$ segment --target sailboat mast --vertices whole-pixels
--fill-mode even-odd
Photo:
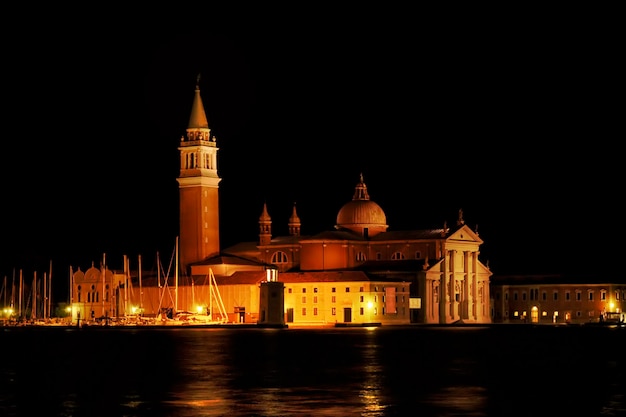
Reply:
[[[20,269],[19,276],[19,302],[18,300],[19,305],[18,310],[19,308],[19,315],[21,321],[22,319],[22,312],[23,292],[23,271],[24,270]]]
[[[69,290],[68,294],[69,308],[70,308],[69,313],[69,321],[71,325],[73,318],[73,269],[71,265],[70,264],[69,271]]]
[[[176,237],[175,256],[175,312],[178,312],[178,288],[179,268],[179,258],[178,249],[179,251],[178,242],[178,236]]]
[[[141,255],[138,255],[138,274],[139,286],[140,306],[140,313],[143,317],[143,300],[142,279],[142,268]]]
[[[5,274],[4,279],[3,289],[4,295],[4,299],[3,310],[6,309],[7,303],[7,277]]]
[[[70,266],[69,271],[69,286],[68,297],[68,301],[71,307],[73,300],[72,301],[73,288],[73,270],[72,266]]]
[[[45,271],[43,275],[43,280],[42,285],[43,283],[42,294],[42,316],[44,320],[47,320],[47,274]]]
[[[104,317],[105,313],[105,298],[104,296],[106,283],[105,282],[106,262],[106,253],[103,253],[103,257],[101,269],[102,281],[102,293],[101,291],[102,297],[101,295],[102,301],[102,314]]]
[[[13,269],[12,280],[11,299],[10,306],[13,313],[14,315],[15,313],[15,269]]]
[[[48,317],[51,318],[52,314],[51,305],[52,307],[52,260],[50,260],[49,268],[48,283],[48,294],[47,301],[48,299],[47,305]]]
[[[160,256],[158,250],[156,254],[157,262],[157,281],[159,294],[159,303],[158,310],[157,314],[160,315],[161,313],[161,309],[162,293],[161,280],[160,282],[161,271]]]
[[[37,283],[37,273],[35,270],[34,272],[32,288],[31,318],[36,320],[37,316],[36,308],[37,306],[37,291],[36,287]]]
[[[124,317],[126,317],[128,313],[128,297],[129,275],[129,260],[127,256],[128,255],[124,255],[124,274],[125,278],[124,291]]]

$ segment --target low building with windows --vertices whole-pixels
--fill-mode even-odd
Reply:
[[[608,280],[589,274],[565,274],[532,274],[510,275],[494,275],[491,281],[494,313],[493,322],[498,323],[577,324],[596,323],[615,318],[623,322],[625,321],[626,297],[626,281],[617,279]]]

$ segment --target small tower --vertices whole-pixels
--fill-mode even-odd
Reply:
[[[300,232],[301,224],[300,219],[297,214],[296,209],[296,205],[294,202],[291,218],[290,216],[288,225],[289,231],[289,235],[294,236],[300,236]]]
[[[278,280],[278,271],[268,269],[266,272],[266,280],[260,283],[259,316],[257,324],[263,327],[288,327],[285,323],[284,306],[284,284]]]
[[[264,202],[262,214],[259,218],[259,244],[262,246],[271,244],[272,233],[271,226],[272,221],[267,210],[267,204]]]

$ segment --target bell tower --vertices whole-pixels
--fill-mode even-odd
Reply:
[[[180,263],[183,270],[187,270],[189,264],[206,258],[220,252],[219,236],[219,201],[218,194],[220,178],[218,175],[216,138],[211,133],[201,97],[199,83],[200,77],[198,74],[195,90],[186,136],[182,137],[178,148],[180,157],[180,173],[177,179],[179,186],[179,235],[179,249]]]

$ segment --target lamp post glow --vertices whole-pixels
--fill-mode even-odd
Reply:
[[[10,320],[12,316],[14,311],[13,308],[8,307],[10,308],[6,308],[3,310],[5,317],[5,321],[10,321]]]

